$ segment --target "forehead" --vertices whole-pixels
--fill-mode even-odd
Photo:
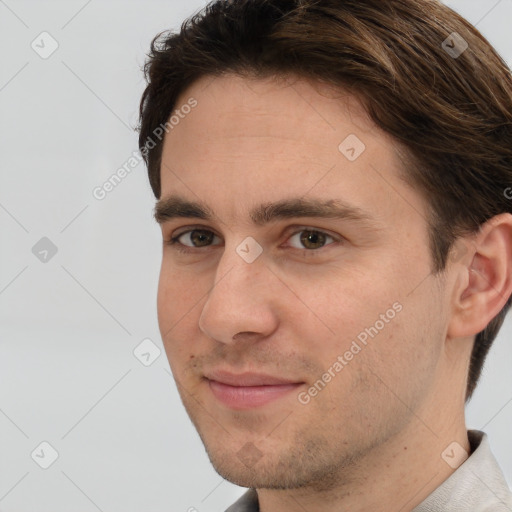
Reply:
[[[274,202],[289,197],[298,197],[313,193],[315,197],[337,198],[381,217],[384,213],[402,213],[418,201],[417,195],[400,177],[403,165],[397,150],[402,148],[393,138],[378,128],[369,118],[364,108],[355,96],[322,84],[295,78],[246,79],[232,74],[219,77],[203,77],[182,93],[175,104],[175,111],[192,100],[198,103],[165,135],[161,166],[162,198],[173,192],[207,204],[209,198],[234,218],[247,211],[249,203],[260,204],[265,200]]]
[[[286,131],[286,135],[304,141],[304,126],[297,126],[297,122],[308,127],[307,133],[328,131],[335,132],[340,128],[340,117],[349,119],[356,132],[360,135],[372,132],[376,127],[358,98],[347,91],[316,81],[294,76],[277,76],[262,78],[249,78],[227,73],[219,77],[205,76],[196,81],[178,97],[175,108],[179,110],[181,105],[185,105],[190,98],[194,97],[199,102],[193,113],[197,118],[198,110],[204,118],[211,116],[209,120],[216,124],[215,136],[231,135],[230,123],[244,130],[237,135],[243,136],[260,135],[263,129],[268,136],[283,137],[282,129]]]

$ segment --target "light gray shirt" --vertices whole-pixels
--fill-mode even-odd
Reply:
[[[446,480],[420,504],[410,512],[512,512],[512,494],[501,470],[490,448],[487,436],[484,432],[476,430],[468,430],[468,437],[471,448],[471,454],[465,462]],[[255,489],[249,489],[241,498],[224,512],[259,512],[258,498]]]

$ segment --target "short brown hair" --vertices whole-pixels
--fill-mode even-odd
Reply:
[[[361,100],[372,120],[407,149],[407,178],[430,203],[430,246],[435,274],[445,269],[452,244],[460,236],[477,232],[483,223],[502,212],[512,212],[510,199],[504,191],[512,184],[512,80],[509,67],[478,30],[453,10],[434,0],[217,0],[184,22],[179,33],[165,31],[154,37],[144,69],[147,85],[140,102],[139,147],[147,165],[150,183],[157,199],[161,194],[160,171],[163,140],[152,139],[156,129],[167,122],[181,93],[198,78],[233,73],[246,77],[297,76],[329,84],[353,93]],[[511,305],[510,296],[505,307],[476,337],[471,359],[465,400],[470,400],[480,376],[484,361]]]

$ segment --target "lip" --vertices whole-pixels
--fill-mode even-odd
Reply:
[[[237,375],[222,371],[216,371],[205,375],[211,391],[215,398],[228,407],[234,409],[250,409],[262,406],[285,396],[305,383],[277,377],[266,374],[255,373],[249,372]]]
[[[205,377],[210,380],[233,386],[241,387],[256,386],[266,386],[294,384],[300,383],[299,381],[281,378],[262,373],[246,372],[239,374],[234,374],[220,370],[205,373]]]

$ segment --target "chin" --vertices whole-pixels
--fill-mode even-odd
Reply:
[[[290,476],[282,474],[274,468],[263,467],[258,464],[251,468],[245,466],[238,461],[219,461],[209,455],[212,464],[216,472],[222,477],[232,483],[241,487],[265,489],[288,489],[297,487],[297,483],[291,480]],[[290,468],[287,468],[287,473],[290,473]]]
[[[311,456],[311,451],[307,450],[310,456],[296,448],[288,453],[283,445],[282,450],[274,450],[266,454],[256,452],[252,443],[247,443],[246,447],[238,451],[232,450],[226,450],[226,446],[221,444],[214,447],[204,444],[210,461],[216,472],[222,477],[232,483],[241,487],[261,489],[283,490],[309,487],[321,491],[330,490],[339,485],[339,464],[329,465],[322,465],[322,457],[316,458]]]

